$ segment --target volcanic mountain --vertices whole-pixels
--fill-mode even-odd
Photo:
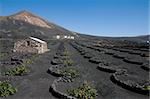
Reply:
[[[38,37],[43,38],[49,38],[54,37],[52,36],[59,34],[74,35],[76,34],[62,27],[43,19],[42,18],[31,13],[26,11],[21,11],[21,12],[8,16],[0,16],[0,33],[1,31],[0,36],[3,37],[20,38],[30,36]]]
[[[27,37],[31,36],[36,37],[43,39],[49,39],[59,34],[60,35],[74,35],[74,36],[86,39],[93,41],[94,40],[98,40],[98,41],[103,39],[104,40],[118,40],[120,41],[125,40],[139,42],[144,42],[148,41],[150,36],[148,35],[133,37],[114,37],[110,37],[94,36],[82,34],[74,32],[73,32],[62,27],[46,20],[40,17],[29,12],[24,10],[24,11],[19,12],[15,14],[8,16],[0,16],[0,38],[7,38],[18,39]]]
[[[31,13],[26,11],[22,11],[16,14],[11,16],[12,18],[16,20],[20,20],[28,23],[34,25],[42,27],[49,28],[51,29],[52,27],[52,25],[48,24],[46,21],[39,17],[34,15],[34,14]]]

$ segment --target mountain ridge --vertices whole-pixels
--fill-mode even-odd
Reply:
[[[60,35],[72,35],[77,36],[77,35],[84,38],[91,38],[99,40],[100,39],[112,39],[127,40],[131,40],[136,41],[140,40],[141,41],[145,41],[149,39],[149,35],[130,37],[110,37],[100,36],[88,35],[75,32],[73,32],[58,25],[54,23],[48,21],[28,11],[24,10],[19,12],[18,12],[14,14],[7,16],[0,16],[0,33],[1,31],[0,37],[8,37],[8,35],[12,35],[14,38],[19,37],[26,37],[31,36],[43,38],[52,38],[53,36]]]
[[[38,34],[38,37],[44,37],[48,38],[49,37],[51,38],[56,35],[74,35],[74,33],[73,32],[62,27],[54,23],[48,21],[38,16],[27,11],[21,11],[17,13],[12,15],[6,16],[0,16],[0,30],[3,31],[1,30],[7,31],[11,31],[11,33],[16,35],[17,36],[19,35],[26,36],[24,35],[29,36],[35,36],[35,38]]]

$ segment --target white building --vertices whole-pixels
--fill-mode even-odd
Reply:
[[[67,36],[65,34],[64,39],[67,39]]]
[[[53,38],[60,39],[75,39],[75,37],[74,36],[66,35],[57,35]]]
[[[67,36],[67,39],[70,39],[71,37],[72,36]]]
[[[58,35],[57,34],[56,39],[60,39],[60,35]]]
[[[70,39],[74,39],[74,36],[71,36]]]

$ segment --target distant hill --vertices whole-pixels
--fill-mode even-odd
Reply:
[[[149,41],[150,39],[150,35],[143,35],[141,36],[128,37],[114,37],[114,39],[125,40],[127,40],[137,42],[142,42]]]
[[[27,37],[32,36],[40,38],[49,39],[56,35],[73,35],[81,38],[90,40],[91,41],[106,40],[104,39],[111,40],[119,40],[124,41],[124,40],[136,42],[145,42],[150,39],[150,35],[139,36],[133,37],[110,37],[94,36],[82,34],[74,32],[73,32],[62,27],[46,20],[42,19],[42,18],[27,11],[22,11],[15,14],[8,16],[0,16],[0,37],[3,38],[10,38],[14,39],[19,38],[23,38]]]
[[[150,35],[134,36],[132,37],[111,37],[99,36],[95,36],[82,34],[78,34],[83,38],[85,38],[93,40],[103,40],[101,39],[106,40],[104,39],[111,40],[115,40],[126,41],[139,42],[143,42],[150,41]]]
[[[21,11],[21,12],[8,16],[0,16],[0,35],[1,37],[5,37],[18,38],[31,36],[43,38],[50,38],[54,36],[55,35],[59,34],[62,35],[60,34],[75,35],[72,32],[60,26],[53,23],[47,21],[29,12],[25,11]]]

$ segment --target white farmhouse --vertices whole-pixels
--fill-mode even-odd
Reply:
[[[57,35],[53,38],[60,39],[75,39],[75,37],[74,36],[66,35]]]
[[[71,36],[70,39],[74,39],[74,36]]]
[[[60,39],[60,35],[58,35],[57,34],[56,39]]]
[[[65,34],[64,39],[67,39],[67,35],[66,36]]]

